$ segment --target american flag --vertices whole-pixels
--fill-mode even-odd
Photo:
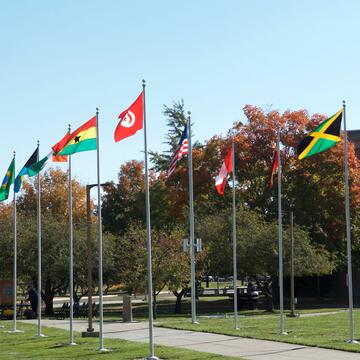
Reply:
[[[177,162],[185,155],[188,154],[188,138],[187,127],[186,125],[182,134],[177,148],[169,164],[169,168],[167,173],[167,177],[171,176],[175,170]]]

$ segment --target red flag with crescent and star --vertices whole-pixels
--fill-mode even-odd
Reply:
[[[120,120],[115,130],[114,136],[115,142],[117,142],[123,139],[133,135],[139,130],[143,128],[143,92],[142,92],[130,107],[121,113],[118,117]]]

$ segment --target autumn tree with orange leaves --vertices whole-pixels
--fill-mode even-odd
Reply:
[[[312,274],[321,274],[331,272],[335,265],[339,270],[344,266],[345,254],[345,223],[344,200],[343,155],[343,142],[324,152],[300,161],[296,157],[296,148],[301,139],[327,117],[316,113],[310,116],[306,110],[280,112],[276,110],[265,111],[258,107],[247,105],[244,109],[244,118],[236,122],[225,137],[215,136],[202,144],[193,140],[193,166],[196,236],[200,237],[209,216],[212,223],[223,223],[222,214],[231,208],[231,192],[228,188],[223,197],[219,196],[215,190],[214,181],[225,155],[229,149],[234,138],[237,187],[236,185],[237,203],[245,217],[247,210],[261,224],[265,221],[271,226],[277,222],[277,188],[270,190],[268,186],[270,168],[275,148],[276,129],[278,125],[281,132],[281,155],[283,170],[282,183],[283,187],[284,231],[286,231],[290,210],[294,211],[296,226],[309,238],[308,252],[321,257],[320,265],[317,269],[313,260]],[[151,152],[153,169],[150,175],[150,190],[152,214],[152,226],[157,229],[179,227],[187,231],[188,227],[188,170],[186,157],[179,161],[175,173],[169,178],[165,177],[170,159],[177,145],[186,120],[186,114],[184,102],[173,103],[173,107],[164,106],[164,114],[169,131],[165,138],[168,148],[163,153]],[[111,232],[124,233],[135,222],[145,222],[143,163],[132,161],[121,166],[118,183],[107,190],[104,199],[104,224]],[[354,146],[349,144],[349,161],[351,192],[351,206],[354,261],[360,261],[359,226],[360,219],[358,207],[360,201],[359,164],[354,151]],[[219,251],[209,251],[204,270],[212,275],[219,267]],[[204,247],[212,247],[211,241],[216,242],[215,249],[224,248],[229,245],[221,232],[213,238],[207,235]],[[265,266],[255,268],[259,275],[276,275],[276,269]],[[242,267],[243,271],[239,276],[250,274],[250,262]],[[246,244],[239,239],[239,247],[247,252]],[[262,246],[251,243],[251,251]],[[229,268],[230,257],[226,265],[222,269]],[[304,269],[299,269],[298,274],[304,273]],[[323,266],[328,260],[329,266]]]

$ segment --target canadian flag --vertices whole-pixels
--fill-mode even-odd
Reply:
[[[143,92],[142,92],[135,101],[130,107],[121,113],[118,117],[120,120],[115,130],[114,136],[115,142],[117,142],[123,139],[133,135],[139,130],[143,128]]]
[[[232,167],[232,149],[230,149],[227,154],[223,162],[219,173],[215,180],[215,184],[217,192],[221,195],[224,195],[224,192],[226,184],[227,179],[227,175],[232,172],[233,168]]]

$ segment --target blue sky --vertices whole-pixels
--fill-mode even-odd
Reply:
[[[183,98],[187,109],[191,110],[196,140],[204,141],[215,134],[225,134],[235,120],[244,120],[242,109],[246,103],[281,110],[306,108],[310,111],[332,115],[339,109],[344,98],[348,104],[348,129],[360,129],[360,70],[359,32],[360,1],[260,1],[217,1],[213,0],[155,1],[78,1],[2,0],[1,4],[0,113],[2,136],[0,158],[0,178],[10,162],[13,150],[17,151],[17,166],[19,170],[35,148],[38,138],[41,144],[41,155],[46,155],[50,149],[64,134],[70,122],[74,129],[93,116],[97,106],[100,112],[101,181],[115,180],[120,164],[131,159],[143,159],[143,132],[118,143],[113,142],[113,132],[117,123],[117,115],[133,102],[140,92],[142,78],[147,80],[147,112],[149,149],[164,151],[165,119],[162,114],[163,104],[169,105]],[[96,182],[96,152],[74,154],[73,167],[75,176],[84,184]]]

